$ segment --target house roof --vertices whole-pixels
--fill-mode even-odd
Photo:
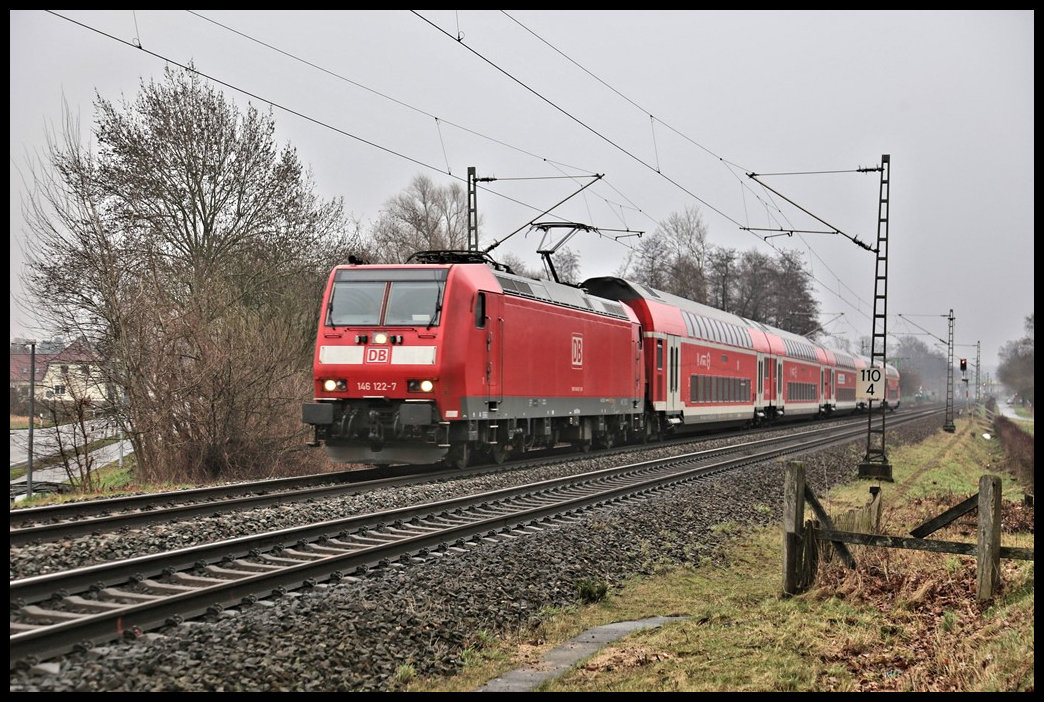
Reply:
[[[53,355],[49,358],[49,362],[55,362],[60,361],[70,363],[94,363],[98,362],[99,358],[97,354],[93,352],[87,344],[81,341],[76,341],[71,344],[61,351]]]
[[[57,353],[35,353],[35,382],[42,382],[51,363],[95,363],[99,360],[97,355],[82,341],[76,341]],[[31,353],[10,353],[10,383],[30,383],[30,369],[32,361]]]
[[[10,383],[18,382],[27,384],[30,382],[31,354],[26,353],[12,354],[10,356]],[[40,382],[44,378],[48,364],[57,354],[36,354],[35,365],[35,378],[36,382]]]

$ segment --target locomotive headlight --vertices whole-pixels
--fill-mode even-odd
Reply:
[[[433,381],[425,379],[426,380],[407,380],[407,388],[409,392],[418,392],[429,393],[433,391],[434,385]]]
[[[341,391],[345,391],[347,388],[347,382],[343,379],[327,379],[323,381],[323,389],[328,392]]]
[[[373,343],[378,344],[383,344],[387,343],[388,339],[388,335],[385,333],[376,333],[373,337]]]

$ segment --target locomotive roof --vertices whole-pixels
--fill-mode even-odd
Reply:
[[[622,319],[632,319],[626,308],[618,301],[591,294],[581,288],[548,280],[528,278],[493,269],[493,275],[506,294],[540,300],[567,307],[603,314]]]
[[[398,275],[416,275],[421,271],[435,271],[434,275],[446,279],[451,268],[467,275],[492,276],[506,294],[630,321],[634,320],[634,313],[619,301],[597,296],[579,287],[544,279],[537,279],[514,274],[509,268],[494,261],[484,254],[464,251],[422,251],[413,255],[406,264],[370,264],[354,262],[350,265],[337,266],[333,273],[336,279],[349,275],[355,278],[369,275],[381,280]]]

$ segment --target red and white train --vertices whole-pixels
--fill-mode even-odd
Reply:
[[[598,277],[575,286],[517,276],[479,252],[421,252],[405,265],[338,265],[331,273],[323,297],[314,360],[314,402],[303,404],[303,422],[314,426],[315,439],[335,462],[362,464],[446,463],[459,468],[475,459],[499,461],[527,450],[569,443],[585,449],[654,438],[672,430],[699,425],[754,424],[783,418],[822,415],[865,408],[856,398],[857,374],[868,366],[867,359],[828,349],[803,337],[619,278]],[[893,409],[899,405],[899,372],[886,366],[888,391],[882,404]]]

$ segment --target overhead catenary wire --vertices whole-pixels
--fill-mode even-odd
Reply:
[[[455,42],[520,86],[583,128],[640,164],[659,175],[696,200],[729,221],[739,226],[739,222],[706,201],[675,180],[658,171],[655,167],[589,125],[512,74],[481,54],[461,40],[457,39],[440,27],[432,22],[416,11],[410,10],[413,14],[436,30]]]
[[[689,137],[663,121],[658,119],[649,111],[605,81],[536,33],[505,11],[500,11],[507,17],[559,55],[638,110],[647,115],[654,124],[658,121],[680,137],[691,143],[726,165],[737,179],[740,180],[733,169],[740,169],[738,165],[722,157],[703,145]],[[872,252],[877,250],[867,245],[856,237],[849,235],[818,217],[783,195],[776,193],[785,200],[805,213],[832,228],[831,232],[815,232],[808,230],[799,230],[792,227],[785,228],[780,226],[778,230],[763,229],[766,231],[777,231],[776,235],[785,234],[792,236],[795,232],[839,234],[848,238],[861,247]],[[880,170],[880,167],[860,167],[853,169],[841,169],[810,171],[781,172],[761,175],[802,175],[852,173],[867,172]],[[658,163],[658,149],[655,143],[655,129],[653,126],[653,146],[657,159],[657,166],[653,169],[662,176]],[[772,235],[757,238],[781,254],[780,250],[767,241]],[[750,189],[741,181],[741,195]],[[825,284],[813,275],[812,279],[828,290]],[[846,301],[842,296],[838,295],[839,299],[859,311],[857,307]],[[739,227],[753,234],[754,227]],[[765,184],[758,182],[767,190],[775,192]],[[812,246],[805,241],[806,247],[812,252]],[[777,211],[782,215],[782,211],[776,206]],[[752,194],[760,200],[757,195],[751,190]],[[840,278],[834,275],[840,283]],[[743,171],[750,171],[744,167]],[[725,217],[735,223],[731,218]]]
[[[565,163],[533,152],[432,113],[386,93],[366,85],[293,54],[195,11],[188,10],[187,12],[220,28],[312,68],[406,109],[430,118],[435,122],[444,156],[447,163],[445,174],[452,175],[448,157],[445,153],[445,144],[442,136],[441,125],[448,125],[471,135],[538,160],[560,170],[564,168],[589,173],[595,170]],[[629,203],[630,208],[656,222],[655,218],[651,217],[607,180],[604,184]],[[612,208],[624,209],[624,205],[602,197],[603,201]],[[537,211],[539,207],[508,198],[508,200]],[[457,39],[462,42],[464,34],[459,30],[459,18],[458,21]]]
[[[396,157],[400,158],[424,168],[446,175],[466,184],[466,179],[446,173],[439,167],[359,136],[252,91],[240,87],[201,70],[190,64],[186,64],[154,51],[63,15],[52,10],[46,10],[52,15],[124,45],[141,51],[159,60],[200,76],[248,97],[261,101],[277,109]],[[546,214],[547,210],[541,211],[540,207],[527,203],[494,190],[484,188],[487,192],[524,207],[540,212],[539,216]]]
[[[448,158],[445,171],[441,167],[410,156],[396,149],[379,144],[342,129],[336,127],[324,121],[310,116],[300,111],[266,98],[254,92],[246,90],[214,76],[196,69],[192,66],[183,64],[137,45],[131,44],[155,57],[194,72],[214,82],[246,95],[268,103],[274,107],[372,147],[425,168],[441,173],[449,171]],[[397,103],[405,108],[418,111],[429,116],[437,125],[450,124],[456,128],[467,131],[483,138],[490,139],[475,130],[471,130],[415,108],[407,103],[357,83],[313,63],[304,60],[278,48],[260,41],[243,33],[216,22],[196,12],[190,11],[193,15],[212,23],[238,35],[263,45],[279,53],[331,75]],[[612,140],[603,136],[578,118],[571,115],[551,101],[543,97],[535,90],[512,77],[517,82],[531,92],[584,127],[647,168],[653,171],[710,209],[742,229],[737,220],[731,217],[670,177],[660,172],[657,166],[653,166],[625,149]],[[655,118],[652,114],[648,113],[651,120],[656,121],[675,132],[730,167],[738,167],[733,163],[715,154],[704,146],[680,133],[662,120]],[[506,200],[534,210],[539,212],[540,208],[521,201],[494,190],[488,191]],[[52,11],[55,15],[120,42],[126,43],[121,39],[97,30],[82,23],[70,19]],[[520,148],[519,151],[548,163],[557,164],[557,161],[540,157]],[[605,200],[622,215],[624,209],[623,205]],[[485,61],[490,62],[468,46],[464,46]],[[510,148],[517,148],[495,139],[491,140],[497,143],[502,144]],[[458,42],[463,45],[463,35],[459,33]],[[768,243],[771,248],[782,254],[781,250]],[[641,208],[634,207],[635,211],[646,214]],[[463,182],[462,178],[454,176],[450,173],[449,175]],[[503,73],[511,77],[507,72],[497,68]],[[622,195],[617,188],[612,188],[618,193]],[[823,284],[813,276],[814,280]],[[445,159],[445,149],[443,153]]]

